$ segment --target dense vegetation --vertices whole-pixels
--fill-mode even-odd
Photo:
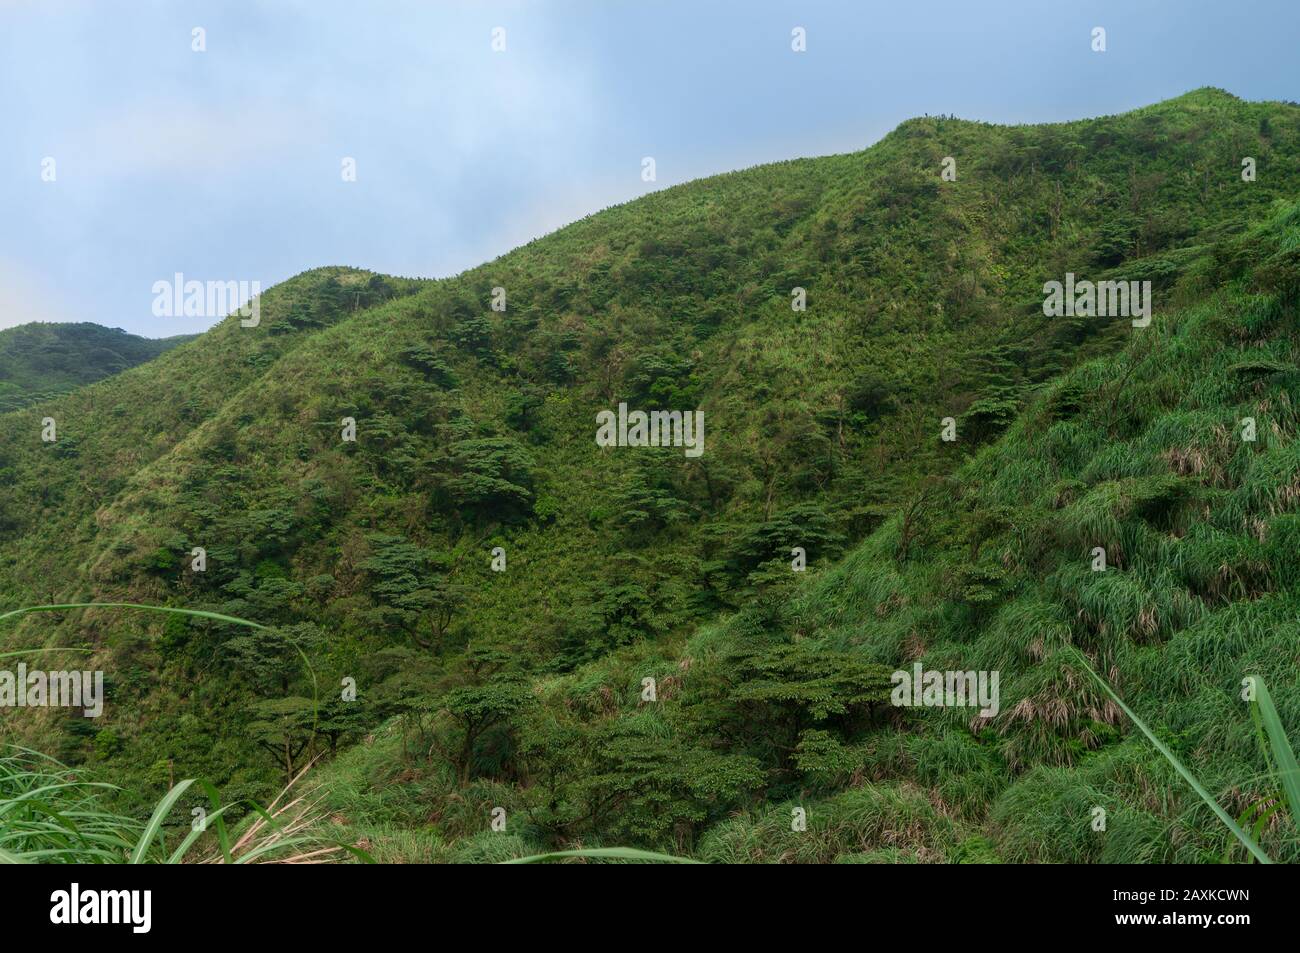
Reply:
[[[160,339],[143,338],[116,328],[107,328],[91,323],[30,323],[0,331],[0,412],[15,410],[33,403],[45,400],[150,360],[194,336],[183,335]]]
[[[1231,839],[1069,654],[1079,648],[1237,816],[1275,791],[1238,687],[1247,673],[1268,677],[1284,724],[1300,726],[1294,677],[1300,493],[1296,295],[1300,269],[1300,109],[1204,90],[1125,115],[1053,126],[999,127],[944,118],[913,119],[864,153],[777,164],[693,183],[602,212],[452,280],[422,283],[334,267],[307,273],[266,292],[258,329],[231,320],[144,366],[0,419],[0,577],[8,605],[101,601],[186,605],[257,620],[268,630],[96,608],[30,618],[0,635],[0,645],[85,647],[112,686],[103,719],[6,713],[1,732],[153,798],[174,777],[206,777],[232,799],[270,797],[311,758],[333,814],[380,859],[491,860],[580,844],[644,846],[716,860],[1203,860],[1224,856]],[[1120,319],[1042,317],[1042,283],[1071,273],[1152,281],[1158,316],[1146,329]],[[596,447],[594,415],[619,404],[705,411],[706,452]],[[891,707],[888,673],[920,661],[928,668],[1001,671],[1001,712]],[[1296,858],[1295,831],[1275,816],[1259,836],[1273,856]],[[58,441],[40,441],[42,417],[58,420]],[[1258,180],[1241,180],[1242,156],[1258,160]],[[792,548],[806,549],[808,571],[791,572]],[[943,157],[956,158],[957,181],[939,178]],[[1110,815],[1105,833],[1089,827],[1096,806]],[[939,439],[944,417],[956,420],[957,441]],[[793,809],[806,810],[807,831],[791,831]],[[190,569],[194,547],[206,550],[205,572]]]

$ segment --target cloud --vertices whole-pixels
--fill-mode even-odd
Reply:
[[[53,291],[27,269],[8,259],[0,258],[0,329],[36,321],[52,322],[78,321],[61,296]]]
[[[115,177],[176,172],[185,174],[227,171],[239,166],[269,159],[274,153],[314,137],[314,121],[303,113],[272,110],[256,105],[225,106],[216,110],[179,99],[153,98],[108,113],[83,130],[72,135],[65,148],[93,164],[100,177]]]

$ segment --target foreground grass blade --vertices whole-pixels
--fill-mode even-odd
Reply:
[[[1124,702],[1105,680],[1091,666],[1081,652],[1070,650],[1073,657],[1115,702],[1125,714],[1142,732],[1157,750],[1161,753],[1215,814],[1241,842],[1260,863],[1274,863],[1268,856],[1231,816],[1226,813],[1218,803],[1171,751]]]
[[[163,823],[177,801],[193,783],[193,779],[186,779],[175,785],[158,803],[138,842],[130,860],[132,864],[144,863],[151,843],[160,833]]]
[[[1293,823],[1300,829],[1300,767],[1263,678],[1254,677],[1255,691],[1255,704],[1271,747],[1274,761],[1288,802]]]
[[[200,617],[270,631],[270,627],[244,619],[204,610],[194,610],[172,607],[120,602],[92,602],[88,603],[54,604],[25,607],[0,614],[0,621],[32,612],[48,612],[87,608],[130,608]]]
[[[51,648],[18,650],[0,653],[0,659],[26,655],[43,654],[49,652],[77,652],[89,654],[94,651],[91,649],[70,647],[66,648],[58,647]]]
[[[0,803],[0,817],[17,807],[24,806],[24,802],[37,798],[37,796],[65,790],[99,787],[112,790],[112,786],[104,784],[98,784],[83,782],[63,782],[43,786],[24,793],[18,797]]]
[[[205,827],[192,828],[191,831],[172,853],[166,862],[173,865],[182,863],[186,854],[206,831]],[[207,816],[208,823],[222,822],[222,816],[225,812],[238,806],[238,801],[218,808]],[[223,854],[228,857],[228,849],[223,847]]]
[[[207,794],[211,809],[217,813],[209,818],[215,822],[218,845],[223,859],[226,864],[233,863],[232,847],[229,834],[222,816],[223,810],[218,810],[220,806],[220,792],[209,782],[205,780],[199,782]]]
[[[696,864],[703,863],[694,859],[669,855],[632,848],[612,847],[610,848],[586,848],[551,852],[503,861],[502,864],[522,864],[543,863],[571,857],[614,859],[682,864]]]

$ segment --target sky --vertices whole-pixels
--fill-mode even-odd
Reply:
[[[428,0],[424,2],[299,0],[0,0],[0,328],[35,320],[91,321],[154,337],[205,330],[217,317],[155,316],[153,285],[159,280],[258,281],[264,288],[313,267],[349,265],[402,276],[447,277],[595,211],[683,181],[770,161],[861,150],[910,117],[929,113],[1002,123],[1059,121],[1121,112],[1210,85],[1249,99],[1300,100],[1300,2],[1240,0],[890,0]],[[655,158],[656,182],[642,181],[642,159]],[[806,30],[806,52],[791,50],[794,28]],[[1096,26],[1106,29],[1106,52],[1092,50]],[[355,181],[344,181],[343,159],[355,159]],[[505,50],[492,49],[495,28],[504,28]],[[194,28],[202,28],[205,51],[195,52]]]

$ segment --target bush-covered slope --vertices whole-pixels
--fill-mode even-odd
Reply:
[[[30,323],[0,331],[0,412],[14,410],[101,379],[150,360],[195,336],[182,335],[161,339],[150,339],[90,323]]]
[[[902,559],[902,520],[896,516],[855,553],[788,604],[781,631],[894,668],[1001,670],[1001,713],[990,720],[962,711],[913,709],[896,725],[829,750],[867,777],[927,790],[939,830],[953,816],[971,821],[1005,859],[1067,862],[1216,861],[1234,841],[1064,650],[1078,647],[1235,817],[1278,793],[1241,692],[1246,675],[1264,676],[1294,741],[1300,734],[1300,444],[1300,206],[1290,205],[1265,228],[1222,246],[1193,266],[1208,290],[1203,300],[1138,331],[1121,356],[1081,366],[1044,389],[1003,439],[962,468],[922,505],[917,538]],[[1273,855],[1297,860],[1300,843],[1283,810],[1261,835]],[[715,844],[749,842],[749,821],[723,826]],[[1105,833],[1091,829],[1096,806],[1109,812]],[[804,785],[818,787],[819,774],[805,771]],[[1106,568],[1100,572],[1095,547],[1105,550]]]
[[[927,632],[898,622],[918,604],[857,579],[815,619],[821,651],[775,646],[710,667],[711,645],[759,646],[789,630],[790,548],[805,547],[816,591],[850,576],[891,533],[907,537],[894,572],[991,613],[1009,597],[1011,566],[987,564],[1002,544],[1001,511],[985,506],[962,551],[973,554],[968,576],[939,575],[933,511],[976,492],[943,480],[1014,421],[1028,399],[1081,360],[1114,352],[1134,333],[1126,320],[1043,318],[1041,284],[1066,272],[1153,280],[1158,312],[1205,298],[1263,246],[1240,236],[1299,186],[1300,109],[1202,91],[1126,115],[1053,126],[1004,128],[937,117],[911,121],[863,153],[772,165],[673,188],[595,215],[453,280],[413,283],[335,269],[309,273],[266,293],[259,329],[226,323],[145,366],[0,421],[0,582],[10,604],[94,599],[185,604],[252,618],[278,628],[256,638],[213,621],[166,622],[108,610],[26,620],[5,644],[88,646],[111,679],[110,708],[99,722],[7,718],[1,730],[140,786],[200,774],[238,794],[264,795],[314,753],[359,745],[330,770],[354,820],[437,832],[395,834],[392,849],[471,857],[516,843],[485,831],[487,802],[511,805],[518,845],[595,838],[727,853],[759,836],[740,818],[717,827],[725,812],[800,796],[812,771],[847,825],[799,848],[839,856],[850,841],[920,859],[953,857],[953,836],[978,829],[1012,771],[1068,762],[1088,745],[1031,726],[991,754],[974,735],[881,731],[882,669],[928,649]],[[625,401],[637,409],[704,410],[706,453],[595,447],[595,414]],[[933,795],[940,775],[891,770],[909,759],[941,766],[947,758],[967,769],[958,811]],[[1161,506],[1158,482],[1098,492],[1138,493],[1137,512]],[[621,715],[647,676],[658,678],[658,700]],[[59,441],[40,442],[41,417],[59,421]],[[962,439],[940,442],[940,419],[952,416]],[[1257,158],[1258,181],[1240,179],[1244,155]],[[864,644],[866,619],[892,635]],[[194,547],[207,550],[206,572],[189,569]],[[356,680],[356,702],[337,698],[342,680]],[[957,181],[940,179],[945,156],[956,158]],[[356,442],[341,440],[345,417],[356,421]],[[791,309],[794,288],[806,290],[807,310]],[[874,531],[836,570],[833,558]],[[869,737],[879,763],[857,757]],[[1087,401],[1060,394],[1061,413]],[[499,545],[507,568],[490,570]]]
[[[501,659],[481,661],[441,703],[442,716],[412,711],[321,771],[331,805],[384,859],[497,860],[562,845],[634,842],[727,862],[1209,862],[1246,858],[1241,846],[1127,720],[1071,653],[1080,650],[1233,816],[1258,817],[1281,794],[1241,692],[1247,675],[1266,680],[1294,744],[1300,736],[1300,261],[1300,205],[1283,205],[1269,223],[1217,246],[1188,265],[1187,281],[1202,288],[1199,300],[1135,330],[1121,353],[1084,364],[1042,388],[1001,437],[949,475],[926,481],[883,525],[837,564],[682,641],[643,642],[565,675],[521,681]],[[931,669],[1000,672],[1000,711],[989,718],[965,708],[900,708],[889,704],[887,672]],[[1300,837],[1284,806],[1255,832],[1274,859],[1300,860]],[[469,772],[418,770],[427,745],[456,769],[460,752],[447,743],[477,730]],[[511,819],[504,834],[485,829],[497,806]],[[791,830],[796,808],[805,813],[806,831]],[[646,699],[645,678],[655,679],[656,698]]]

